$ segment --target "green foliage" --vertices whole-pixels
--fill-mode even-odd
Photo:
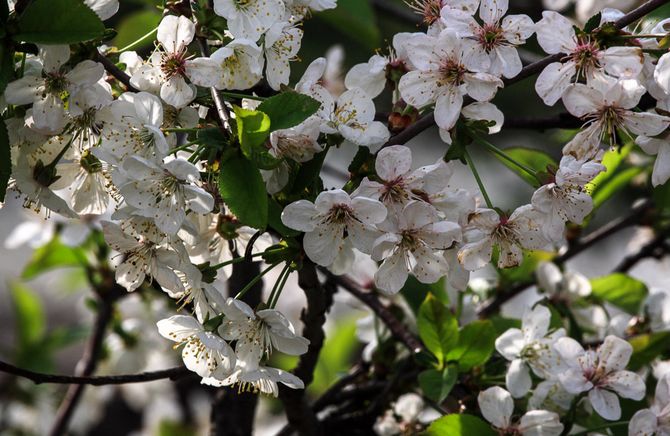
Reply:
[[[134,42],[158,26],[162,17],[160,13],[156,10],[141,10],[126,17],[117,25],[117,35],[112,43],[117,47],[122,48]],[[153,38],[147,38],[132,49],[135,50],[152,46],[153,42]]]
[[[260,111],[244,109],[234,105],[234,110],[236,117],[237,133],[239,142],[243,153],[245,157],[253,162],[259,169],[269,170],[277,167],[282,162],[270,154],[264,144],[269,137],[271,121],[267,114]]]
[[[50,242],[34,251],[32,257],[24,269],[22,274],[22,278],[28,280],[50,270],[58,268],[75,267],[85,267],[88,263],[87,259],[82,249],[77,247],[69,247],[61,243],[58,237],[54,237]]]
[[[13,36],[14,40],[41,44],[70,44],[87,41],[103,37],[105,30],[105,26],[96,14],[80,0],[33,0],[18,20],[18,33]]]
[[[605,153],[602,162],[607,171],[601,173],[590,183],[594,206],[594,210],[599,208],[604,203],[628,185],[631,180],[643,171],[643,167],[633,167],[623,168],[624,159],[629,155],[635,145],[631,142],[618,149],[610,150]]]
[[[159,422],[157,432],[157,436],[193,436],[197,435],[197,431],[193,426],[186,423],[181,422],[169,419],[164,419]]]
[[[426,432],[427,436],[495,436],[495,433],[488,424],[479,418],[472,415],[464,414],[451,414],[442,417],[433,422],[428,428]]]
[[[300,94],[296,92],[283,92],[265,100],[256,108],[267,115],[271,121],[270,132],[283,129],[287,129],[298,125],[315,113],[321,106],[320,102],[306,95]]]
[[[596,278],[591,280],[592,292],[592,296],[600,300],[608,302],[633,315],[638,314],[641,308],[643,302],[648,293],[647,288],[645,284],[627,275],[620,273],[616,273],[605,276]]]
[[[417,323],[420,337],[425,345],[437,358],[441,367],[443,367],[446,357],[449,352],[456,344],[458,340],[458,323],[456,319],[444,304],[435,298],[432,294],[428,294],[425,299],[418,312]]]
[[[639,335],[632,338],[629,341],[633,348],[633,352],[627,369],[635,371],[650,363],[657,358],[668,352],[668,342],[670,339],[670,332],[658,332]]]
[[[419,385],[426,397],[440,404],[449,394],[453,388],[457,380],[458,372],[457,368],[453,366],[446,366],[443,370],[431,369],[426,370],[420,373],[418,376]]]
[[[492,322],[487,320],[478,320],[464,326],[459,333],[459,338],[456,346],[449,351],[447,355],[447,360],[458,362],[459,371],[466,372],[470,370],[474,367],[482,365],[487,362],[494,350],[497,335],[496,330]]]
[[[268,199],[268,222],[269,226],[278,232],[284,237],[294,237],[300,234],[301,232],[291,229],[285,226],[281,220],[282,207],[277,201],[272,198]]]
[[[629,167],[619,172],[604,183],[597,192],[592,194],[593,198],[594,209],[599,208],[604,203],[629,185],[629,184],[636,176],[644,171],[644,167]]]
[[[219,176],[219,191],[224,202],[243,224],[259,229],[265,229],[268,222],[268,198],[266,193],[265,184],[257,167],[250,161],[240,156],[235,156],[222,163]]]
[[[376,23],[375,15],[369,0],[339,0],[336,9],[325,11],[315,16],[331,25],[333,29],[344,34],[353,40],[371,50],[378,48],[381,43],[381,35]]]
[[[0,202],[4,202],[8,182],[11,175],[11,149],[7,129],[4,120],[0,120]]]
[[[514,160],[539,173],[546,172],[548,167],[559,167],[553,158],[543,151],[535,149],[523,147],[512,147],[501,150]],[[521,169],[517,166],[506,160],[497,154],[493,154],[507,167],[532,186],[537,186],[538,182],[536,178]]]
[[[318,395],[322,393],[335,382],[340,375],[347,372],[351,365],[354,354],[358,346],[355,334],[356,332],[356,318],[352,317],[348,317],[337,321],[336,327],[326,338],[324,345],[319,355],[319,359],[315,370],[313,383],[309,386],[309,390],[313,393]]]
[[[431,294],[445,305],[449,304],[449,299],[445,287],[445,279],[443,278],[432,284],[425,284],[420,282],[414,277],[410,275],[400,292],[412,310],[412,312],[416,314],[424,301],[427,295]]]
[[[10,287],[10,291],[14,307],[14,315],[15,313],[19,348],[26,348],[39,341],[46,331],[46,318],[42,304],[38,296],[28,287],[19,283],[13,283]]]
[[[526,282],[532,279],[535,272],[540,262],[549,261],[554,257],[554,253],[547,252],[545,251],[536,250],[532,251],[525,251],[522,263],[518,266],[513,268],[498,269],[498,273],[500,277],[501,285],[505,286],[513,283]]]

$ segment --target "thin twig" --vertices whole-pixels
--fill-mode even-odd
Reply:
[[[352,279],[346,276],[335,276],[326,270],[322,270],[327,274],[339,285],[365,304],[381,319],[394,337],[403,343],[408,350],[412,353],[418,353],[423,350],[423,346],[419,340],[384,306],[374,293],[366,291]]]
[[[630,270],[642,260],[648,258],[660,258],[670,252],[670,246],[667,242],[668,237],[669,237],[667,229],[663,231],[660,231],[658,235],[642,247],[635,253],[625,257],[614,270],[614,272],[625,273]]]
[[[161,370],[131,374],[100,376],[80,376],[48,374],[36,372],[17,367],[4,361],[0,361],[0,372],[1,372],[28,379],[37,384],[47,383],[54,384],[69,384],[98,386],[109,385],[117,385],[135,383],[142,383],[166,379],[175,380],[186,376],[192,374],[189,370],[182,366]]]
[[[131,92],[139,92],[139,90],[132,85],[130,81],[130,76],[123,71],[118,67],[109,59],[98,51],[96,49],[96,61],[100,62],[104,66],[105,70],[120,82],[123,83],[127,90]]]

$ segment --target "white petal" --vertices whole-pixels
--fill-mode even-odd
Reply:
[[[499,429],[505,429],[509,427],[512,414],[513,414],[514,404],[512,397],[509,392],[499,387],[495,386],[480,392],[478,396],[478,403],[482,414],[486,420]]]
[[[595,388],[589,392],[588,397],[593,409],[603,418],[607,420],[615,421],[621,418],[621,408],[617,395],[613,392],[598,388]]]
[[[305,232],[309,232],[315,229],[315,223],[314,218],[317,212],[314,204],[306,200],[300,200],[288,205],[283,211],[281,215],[282,223],[288,227],[293,229]]]
[[[528,366],[520,359],[514,359],[509,366],[506,375],[506,385],[511,394],[514,398],[520,398],[526,395],[532,387],[532,380]]]

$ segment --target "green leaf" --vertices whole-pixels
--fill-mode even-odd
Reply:
[[[263,145],[265,140],[269,137],[271,121],[268,115],[260,111],[245,109],[234,105],[234,112],[236,116],[237,132],[239,141],[246,156],[250,151],[253,148]]]
[[[589,33],[596,29],[596,28],[600,26],[601,19],[602,17],[602,13],[600,12],[595,15],[589,18],[584,27],[584,32]]]
[[[606,171],[599,173],[590,183],[592,196],[596,195],[598,191],[608,180],[612,178],[623,161],[633,148],[633,143],[631,142],[623,147],[609,150],[603,155],[602,164],[606,169]]]
[[[425,345],[437,358],[441,365],[444,363],[446,356],[452,348],[456,345],[459,336],[458,327],[458,323],[456,319],[442,302],[436,299],[432,294],[428,294],[421,306],[418,313],[417,324],[420,336]]]
[[[45,272],[56,268],[75,267],[83,267],[87,265],[87,260],[83,250],[77,247],[70,247],[61,243],[59,239],[55,236],[50,242],[34,251],[31,259],[25,267],[22,274],[22,278],[28,280],[33,278]]]
[[[412,310],[412,312],[416,314],[421,306],[426,297],[426,295],[430,293],[444,304],[449,305],[449,298],[446,291],[445,283],[445,279],[443,278],[432,284],[425,284],[420,282],[414,277],[410,275],[400,292],[405,299]]]
[[[609,275],[593,279],[591,279],[592,292],[592,296],[610,303],[631,314],[635,315],[639,313],[643,301],[648,293],[647,288],[645,284],[625,274],[619,273]]]
[[[521,320],[517,319],[509,318],[505,318],[499,315],[495,315],[489,318],[494,328],[496,333],[496,337],[507,331],[509,328],[514,328],[521,329]]]
[[[305,189],[311,187],[316,182],[320,175],[320,172],[329,149],[326,149],[321,152],[316,154],[313,159],[305,163],[301,164],[293,184],[290,189],[291,194],[302,194]]]
[[[7,84],[14,78],[14,53],[7,45],[3,43],[4,41],[0,40],[0,94],[2,94],[6,88]]]
[[[266,228],[268,221],[268,199],[264,182],[258,169],[253,163],[240,156],[236,156],[222,163],[219,178],[219,191],[224,202],[243,224],[261,230]]]
[[[73,44],[103,37],[105,30],[105,26],[96,14],[80,0],[33,0],[18,20],[19,33],[13,36],[13,40],[42,44]]]
[[[539,173],[546,172],[548,167],[558,167],[556,161],[546,153],[540,150],[523,147],[513,147],[503,149],[502,151],[516,161],[534,170]],[[515,165],[499,156],[494,154],[502,163],[518,175],[524,180],[532,186],[537,186],[538,182],[536,178],[522,170]]]
[[[670,332],[658,332],[656,333],[644,334],[633,337],[629,341],[633,348],[633,352],[627,369],[635,371],[650,363],[658,357],[668,353],[668,342],[670,339]]]
[[[161,20],[162,16],[157,10],[141,10],[137,12],[126,16],[117,26],[117,35],[113,41],[113,45],[117,47],[122,48],[136,41],[148,33],[153,29],[157,27]],[[152,47],[155,38],[148,38],[131,49],[138,50],[148,47]]]
[[[359,345],[356,339],[356,317],[346,317],[337,321],[332,335],[328,335],[322,348],[319,357],[314,373],[314,379],[308,388],[309,392],[317,396],[324,392],[338,379],[341,374],[345,374],[353,363],[354,357]]]
[[[503,269],[498,269],[502,285],[529,281],[534,275],[539,263],[545,261],[549,261],[554,257],[554,253],[538,250],[531,251],[524,251],[522,263],[518,267]]]
[[[426,436],[495,436],[496,434],[486,422],[475,416],[466,414],[451,414],[442,417],[433,422],[428,428],[426,432]]]
[[[609,179],[601,185],[600,185],[598,190],[592,194],[593,198],[594,209],[598,208],[617,193],[628,186],[629,182],[639,174],[644,171],[644,167],[631,167],[617,173],[617,174]]]
[[[374,12],[369,0],[339,0],[337,8],[316,14],[317,18],[324,21],[329,24],[337,31],[341,32],[368,49],[373,50],[381,45],[381,34],[376,22]]]
[[[46,319],[42,304],[38,296],[29,288],[24,285],[17,283],[10,284],[10,292],[14,308],[18,338],[19,349],[27,348],[41,340],[45,332],[46,326]]]
[[[446,357],[448,361],[456,361],[460,371],[466,372],[474,367],[482,365],[487,362],[493,352],[497,335],[493,323],[487,320],[474,321],[464,327],[460,330],[458,342],[454,348],[450,350]]]
[[[283,129],[287,129],[298,125],[315,113],[321,106],[320,102],[306,95],[291,91],[278,94],[265,100],[256,108],[269,116],[271,124],[270,132]]]
[[[4,201],[9,179],[11,175],[11,149],[7,129],[4,120],[0,119],[0,202]]]
[[[419,385],[425,396],[439,404],[448,396],[456,383],[458,372],[456,368],[452,366],[448,366],[443,370],[430,369],[421,372],[418,376]]]
[[[277,201],[270,197],[268,205],[268,223],[270,227],[279,232],[282,236],[287,237],[294,237],[300,234],[301,232],[291,229],[285,226],[281,220],[281,216],[282,208]]]

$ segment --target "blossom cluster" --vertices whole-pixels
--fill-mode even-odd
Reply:
[[[650,179],[654,187],[670,180],[670,55],[667,51],[668,18],[647,29],[619,29],[620,10],[606,9],[581,28],[556,11],[545,11],[537,23],[528,16],[508,14],[507,0],[416,0],[408,4],[423,14],[426,31],[396,34],[389,49],[348,70],[340,90],[328,83],[326,57],[310,61],[300,79],[291,85],[291,63],[297,61],[303,35],[302,22],[314,13],[337,7],[336,0],[214,0],[212,13],[227,25],[225,32],[204,34],[197,7],[186,16],[168,8],[156,30],[156,43],[150,55],[95,46],[93,55],[84,55],[75,46],[39,44],[15,66],[16,79],[8,84],[0,102],[11,148],[10,190],[35,212],[94,223],[111,249],[116,283],[131,293],[154,286],[192,313],[169,316],[157,322],[158,333],[180,347],[184,365],[210,386],[232,386],[278,396],[278,382],[294,390],[306,387],[296,375],[269,365],[274,350],[296,357],[307,353],[311,345],[276,306],[290,273],[309,263],[334,276],[352,273],[362,259],[373,264],[372,286],[391,301],[412,277],[425,285],[444,281],[473,307],[471,273],[487,268],[506,269],[520,266],[529,251],[559,252],[568,245],[567,229],[586,223],[595,208],[590,186],[605,171],[604,152],[629,142],[655,158]],[[627,369],[634,347],[622,337],[636,315],[610,316],[599,304],[592,304],[590,282],[583,276],[543,262],[535,274],[545,300],[526,310],[519,328],[510,328],[495,339],[495,351],[508,363],[504,384],[480,391],[476,400],[482,416],[502,434],[563,434],[566,416],[586,402],[603,420],[621,419],[619,397],[639,401],[646,395],[643,376]],[[484,139],[501,131],[505,116],[493,103],[498,92],[524,71],[519,49],[533,37],[547,55],[563,54],[544,67],[533,85],[539,99],[549,107],[561,102],[570,115],[585,124],[565,143],[557,167],[529,168]],[[230,155],[257,164],[258,153],[266,160],[256,168],[264,186],[264,205],[278,205],[277,220],[260,230],[247,223],[216,180]],[[512,211],[501,210],[489,197],[468,151],[474,143],[504,158],[533,182],[535,193]],[[262,115],[262,89],[271,96],[298,95],[317,105],[296,124],[266,131],[260,143],[250,145],[243,123],[246,115]],[[448,154],[432,164],[416,168],[413,149],[392,136],[432,113]],[[324,189],[318,174],[330,148],[359,147],[360,168],[350,168],[352,179],[337,189]],[[637,412],[630,424],[633,434],[667,433],[669,377],[659,378],[654,405]],[[269,266],[242,289],[224,289],[233,264],[260,256]],[[643,306],[653,332],[670,329],[670,316],[659,307],[670,304],[667,294],[651,295]],[[270,297],[253,308],[242,299],[265,273],[284,264]],[[553,322],[552,304],[565,309],[561,315],[592,333],[595,347],[586,349],[562,324]],[[468,165],[481,192],[456,187],[459,161]],[[100,57],[117,56],[126,84],[108,75]],[[114,14],[117,1],[85,1],[104,20]],[[380,122],[375,99],[385,92],[391,95],[389,123]],[[374,426],[380,434],[402,431],[389,413]],[[294,191],[296,179],[309,177],[302,169],[317,164],[315,182]],[[415,398],[404,397],[413,413],[396,412],[414,425],[420,411]],[[527,398],[527,411],[516,420],[513,400]],[[229,96],[221,108],[206,95]],[[215,145],[203,139],[209,132],[218,137]],[[640,103],[647,94],[653,105]]]

